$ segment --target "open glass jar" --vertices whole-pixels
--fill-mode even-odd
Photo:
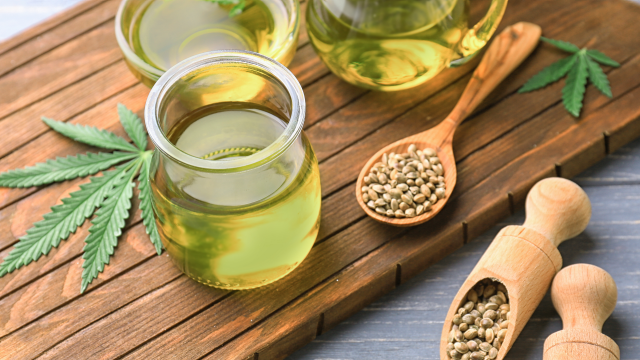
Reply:
[[[163,75],[151,90],[145,109],[146,127],[156,150],[150,172],[155,214],[162,242],[173,261],[185,274],[206,285],[228,289],[248,289],[268,284],[288,274],[305,258],[314,243],[319,227],[321,195],[318,165],[313,149],[302,131],[305,113],[305,101],[301,86],[292,73],[276,61],[258,54],[244,51],[216,51],[195,56],[180,63]]]
[[[237,6],[230,2],[216,2],[204,0],[122,0],[116,16],[115,27],[116,38],[126,61],[133,74],[150,88],[165,71],[182,60],[198,54],[216,50],[242,50],[253,51],[273,58],[286,66],[290,63],[295,53],[299,31],[299,0],[248,0],[240,2],[241,6]]]

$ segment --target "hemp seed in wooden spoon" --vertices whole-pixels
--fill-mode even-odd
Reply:
[[[455,107],[446,119],[434,128],[408,137],[395,142],[378,151],[365,165],[358,178],[356,188],[356,196],[360,205],[367,214],[378,221],[397,226],[413,226],[426,222],[437,214],[447,202],[456,183],[457,174],[452,145],[453,136],[456,128],[489,94],[506,77],[533,51],[541,35],[540,27],[532,23],[520,22],[506,28],[490,45]],[[410,153],[410,145],[416,154],[418,150],[432,149],[441,165],[444,178],[444,196],[432,204],[428,210],[423,206],[423,212],[418,215],[418,204],[412,199],[413,205],[406,209],[404,217],[398,216],[391,217],[387,210],[392,210],[392,196],[384,196],[387,191],[381,183],[382,188],[378,187],[372,189],[380,201],[374,207],[370,209],[371,194],[368,190],[363,192],[363,186],[368,186],[364,178],[379,170],[373,170],[377,163],[384,163],[383,155]],[[408,197],[413,195],[411,188],[402,194]],[[386,175],[389,181],[391,175]],[[362,196],[366,193],[367,197]]]

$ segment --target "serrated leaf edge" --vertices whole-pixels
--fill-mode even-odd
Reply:
[[[586,54],[592,59],[601,64],[613,67],[618,67],[621,65],[620,64],[602,52],[598,50],[594,49],[588,49],[587,51],[586,49]]]
[[[73,232],[90,216],[94,213],[96,207],[102,204],[108,192],[113,187],[113,183],[135,160],[123,165],[100,176],[91,177],[90,182],[79,186],[80,190],[70,193],[69,197],[62,199],[62,204],[51,207],[51,212],[44,215],[44,219],[35,223],[33,227],[28,230],[26,235],[20,238],[10,253],[5,257],[0,265],[0,277],[36,260],[41,256],[48,254],[52,247],[57,247],[62,239],[66,239]],[[56,214],[66,212],[62,219],[56,219]]]
[[[94,153],[80,154],[76,156],[58,157],[55,159],[48,159],[46,162],[38,163],[33,166],[19,169],[15,169],[0,173],[0,186],[14,188],[22,188],[34,186],[39,186],[94,174],[119,163],[137,157],[137,153],[121,152],[117,152],[110,153]]]
[[[109,263],[110,257],[113,253],[126,222],[131,206],[131,199],[133,196],[134,179],[139,169],[142,162],[140,158],[134,160],[134,165],[118,177],[118,179],[104,201],[91,222],[92,226],[89,229],[89,234],[85,240],[85,245],[83,249],[83,266],[81,289],[82,294],[91,282],[104,270],[104,266]]]
[[[585,58],[588,72],[589,76],[589,80],[601,93],[610,98],[612,98],[612,94],[610,86],[608,79],[606,75],[600,67],[598,63],[587,56]]]
[[[586,67],[586,61],[583,54],[581,54],[568,74],[565,86],[562,91],[563,95],[563,101],[565,108],[574,116],[578,118],[581,110],[588,77],[588,71]]]
[[[162,251],[162,246],[153,211],[152,196],[150,186],[150,169],[152,157],[152,151],[149,155],[143,158],[143,163],[138,180],[139,180],[139,201],[140,199],[139,207],[141,211],[141,216],[146,232],[149,236],[151,242],[154,246],[158,255],[160,255]]]
[[[561,59],[544,68],[528,80],[518,91],[519,93],[523,93],[543,88],[550,84],[555,82],[564,77],[575,63],[576,59],[576,55],[571,55],[571,56]],[[560,63],[561,67],[557,67]]]
[[[141,119],[132,111],[122,104],[118,102],[117,108],[120,121],[125,131],[140,151],[145,151],[148,144],[147,141],[147,135],[143,124]]]
[[[124,139],[109,131],[91,126],[88,125],[74,124],[58,121],[44,117],[42,119],[50,128],[59,133],[76,141],[101,148],[115,150],[134,152],[140,151],[133,145]]]

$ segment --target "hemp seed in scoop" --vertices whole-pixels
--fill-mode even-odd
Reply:
[[[389,154],[383,154],[381,161],[374,164],[369,174],[363,178],[365,186],[362,187],[362,198],[366,205],[378,214],[392,218],[410,218],[421,215],[431,210],[432,206],[445,197],[445,191],[444,170],[436,151],[430,147],[419,151],[414,143],[408,147],[408,153],[398,154],[393,152]]]

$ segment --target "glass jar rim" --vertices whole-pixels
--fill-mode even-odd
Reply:
[[[301,135],[304,124],[306,108],[304,95],[301,85],[291,71],[277,61],[263,55],[248,51],[232,50],[218,50],[197,55],[184,60],[174,66],[164,73],[152,88],[146,102],[144,114],[147,131],[155,147],[167,157],[186,166],[201,170],[230,172],[244,170],[257,167],[275,159],[288,149]],[[178,80],[191,73],[205,67],[227,64],[241,64],[259,68],[271,75],[285,88],[291,99],[291,115],[289,121],[282,134],[272,143],[260,151],[249,156],[232,158],[221,160],[207,160],[189,154],[177,148],[166,136],[159,124],[158,115],[164,99],[167,93]]]
[[[162,76],[166,72],[146,62],[131,49],[129,43],[125,37],[122,28],[122,19],[125,8],[131,0],[122,0],[118,8],[115,19],[115,33],[117,42],[126,59],[131,62],[137,67],[153,77],[158,78]],[[292,34],[296,32],[299,25],[299,13],[300,5],[299,0],[291,0],[294,6],[289,19],[289,26],[287,34]],[[270,54],[277,58],[278,53],[274,54]]]

